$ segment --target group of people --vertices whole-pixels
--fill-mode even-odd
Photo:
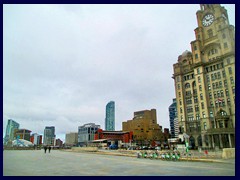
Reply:
[[[45,154],[48,148],[50,154],[51,149],[51,146],[44,146],[44,150]]]

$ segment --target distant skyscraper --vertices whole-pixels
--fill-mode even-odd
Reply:
[[[177,112],[177,108],[176,97],[175,99],[174,97],[173,102],[169,107],[169,111],[170,125],[170,130],[172,138],[177,138],[178,136],[178,125]]]
[[[54,145],[56,135],[55,134],[55,127],[53,126],[49,126],[51,127],[45,127],[44,132],[44,145]]]
[[[20,127],[19,123],[18,123],[15,121],[11,119],[8,119],[8,123],[6,128],[6,132],[4,140],[4,144],[7,144],[8,141],[13,141],[14,139],[14,132],[19,129],[19,125]]]
[[[110,101],[106,106],[106,111],[105,126],[105,130],[110,131],[114,131],[115,129],[115,103],[114,101]]]

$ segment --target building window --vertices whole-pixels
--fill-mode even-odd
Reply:
[[[224,47],[225,49],[228,48],[228,45],[226,41],[224,44]]]
[[[205,112],[202,112],[203,118],[206,118]]]
[[[230,58],[227,59],[227,64],[230,64],[231,60],[230,62]]]
[[[180,89],[180,84],[177,85],[178,89],[179,91]]]
[[[190,83],[186,83],[185,85],[185,89],[191,88],[190,87]]]
[[[212,83],[213,89],[217,88],[215,87],[215,83]]]
[[[211,100],[210,105],[212,108],[213,106],[213,102]]]
[[[224,97],[224,94],[222,89],[221,92],[221,97]]]
[[[212,85],[208,84],[208,90],[211,90],[211,86]]]
[[[225,100],[223,98],[222,102],[222,106],[225,106]]]
[[[233,86],[232,89],[232,93],[235,94],[235,86]]]
[[[210,110],[210,117],[214,117],[213,114],[212,110],[211,112]]]
[[[179,97],[181,97],[181,92],[179,92]]]
[[[211,82],[210,81],[209,75],[206,75],[207,82]]]
[[[231,84],[234,84],[234,81],[233,77],[230,77]]]
[[[186,91],[186,96],[190,96],[191,95],[191,91]]]
[[[202,101],[201,106],[201,108],[204,109],[204,103]]]
[[[194,97],[194,103],[198,103],[198,98],[196,97]]]
[[[209,92],[209,98],[212,99],[212,94],[213,93]]]
[[[204,127],[203,126],[204,130],[207,130],[207,125],[205,121],[203,125]]]
[[[195,111],[198,112],[199,110],[199,106],[197,105],[195,105]]]
[[[218,79],[221,79],[221,73],[219,72],[216,74],[218,75]]]
[[[198,83],[201,83],[201,78],[202,77],[198,76]]]
[[[201,92],[200,97],[200,99],[203,100],[203,94]]]
[[[225,91],[226,96],[229,96],[229,93],[227,88]]]
[[[200,120],[200,115],[198,114],[196,114],[196,120]]]
[[[180,78],[181,77],[177,76],[177,82],[180,82]]]
[[[203,86],[199,85],[199,91],[202,91],[202,87]]]
[[[195,54],[195,59],[198,59],[198,54]]]
[[[217,96],[220,97],[221,97],[220,92],[221,91],[217,91]]]
[[[195,44],[194,46],[194,50],[197,50],[197,46]]]
[[[222,37],[224,40],[226,37],[226,36],[223,32]]]
[[[227,99],[227,104],[230,105],[230,98]]]
[[[214,98],[218,97],[217,96],[217,94],[214,90]]]
[[[183,116],[181,114],[181,121],[183,121]]]
[[[222,81],[219,81],[219,87],[222,88]]]
[[[224,70],[222,72],[223,77],[225,78],[226,76],[226,74]]]
[[[191,97],[189,98],[190,97],[186,98],[186,104],[192,104],[192,100]]]
[[[200,68],[197,68],[197,74],[200,74]]]
[[[211,28],[210,30],[209,28],[208,33],[209,38],[213,37],[213,32]]]
[[[230,67],[228,68],[229,74],[232,74],[232,68]]]
[[[227,80],[224,80],[224,87],[227,87]]]
[[[190,106],[191,107],[187,107],[187,113],[189,113],[193,112],[193,108]]]
[[[211,80],[214,81],[215,80],[214,75],[215,74],[211,74]]]
[[[181,107],[180,109],[180,113],[182,113],[183,112]]]
[[[182,102],[180,98],[179,103],[179,105],[182,105]]]

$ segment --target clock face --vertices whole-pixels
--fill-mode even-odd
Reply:
[[[212,14],[207,14],[203,17],[202,22],[203,26],[207,27],[208,26],[209,26],[213,23],[214,19],[214,15]]]

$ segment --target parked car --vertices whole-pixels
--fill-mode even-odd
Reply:
[[[109,149],[118,149],[118,146],[115,144],[113,144],[109,146]]]

